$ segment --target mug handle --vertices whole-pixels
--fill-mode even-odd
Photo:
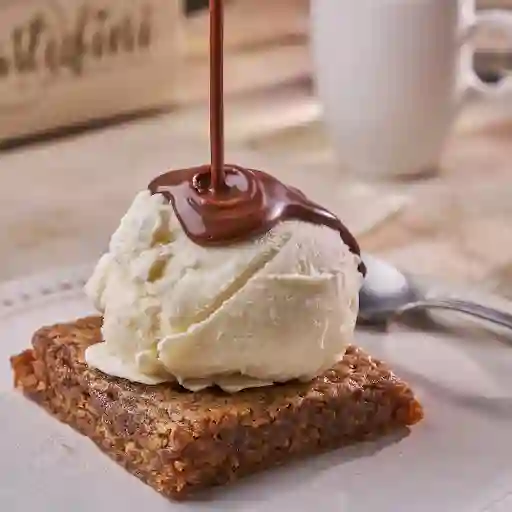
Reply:
[[[474,0],[465,0],[468,6],[473,5],[473,8],[463,9],[463,14],[461,40],[461,71],[462,75],[460,97],[460,102],[461,106],[465,104],[474,97],[497,98],[507,95],[512,95],[512,75],[503,77],[497,84],[489,84],[485,83],[479,78],[474,70],[473,64],[474,46],[472,43],[473,38],[477,29],[483,26],[497,27],[506,30],[512,37],[512,11],[496,10],[487,10],[474,13]]]

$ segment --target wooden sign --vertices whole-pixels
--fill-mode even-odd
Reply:
[[[179,35],[182,13],[181,0],[0,0],[0,140],[15,138],[66,126],[167,105],[173,102],[174,81],[179,63]]]

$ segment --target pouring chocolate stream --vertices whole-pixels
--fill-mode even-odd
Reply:
[[[261,171],[224,163],[223,61],[223,0],[210,0],[210,126],[211,164],[187,169],[170,171],[154,179],[148,186],[152,194],[160,193],[170,202],[179,221],[188,237],[198,245],[224,245],[253,237],[267,232],[280,222],[288,220],[296,220],[326,226],[339,232],[342,239],[354,254],[360,255],[360,248],[354,236],[332,212],[311,201],[299,190],[285,185],[271,175]],[[361,263],[359,270],[365,275],[365,266]]]

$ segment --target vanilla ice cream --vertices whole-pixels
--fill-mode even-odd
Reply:
[[[104,317],[103,342],[87,348],[86,357],[87,364],[108,374],[147,384],[176,380],[189,389],[196,390],[215,384],[228,391],[297,379],[310,379],[332,366],[343,354],[347,344],[351,342],[358,310],[358,293],[363,280],[358,268],[360,260],[342,241],[338,232],[327,227],[296,221],[281,222],[265,235],[240,243],[219,247],[201,247],[187,237],[169,204],[162,195],[145,191],[138,194],[111,240],[108,252],[102,257],[86,287],[86,291]]]

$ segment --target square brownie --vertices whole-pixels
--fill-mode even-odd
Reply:
[[[193,393],[171,383],[150,386],[111,377],[88,367],[84,360],[84,351],[90,345],[101,341],[101,317],[88,317],[72,323],[44,327],[35,333],[31,348],[11,359],[16,386],[57,418],[91,439],[103,451],[133,474],[162,494],[174,499],[184,499],[196,490],[233,481],[244,475],[285,463],[292,459],[380,436],[414,424],[422,419],[423,412],[411,389],[382,363],[373,359],[358,348],[349,347],[343,359],[329,371],[307,383],[295,382],[228,394],[214,388]]]

